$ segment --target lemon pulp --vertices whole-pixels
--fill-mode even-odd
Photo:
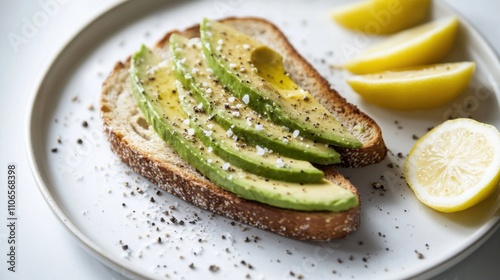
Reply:
[[[392,109],[405,110],[427,109],[440,106],[453,99],[465,91],[472,77],[475,70],[475,63],[471,62],[463,62],[459,63],[449,63],[430,65],[384,72],[373,74],[369,74],[352,77],[346,80],[352,88],[356,92],[367,101],[379,106]]]
[[[448,121],[433,129],[418,141],[411,150],[405,165],[404,171],[406,180],[420,201],[430,207],[443,212],[454,212],[466,209],[480,202],[492,194],[497,187],[500,177],[500,134],[495,127],[469,119],[462,118]]]
[[[431,0],[402,0],[398,1],[390,0],[368,0],[345,5],[332,11],[331,15],[334,20],[344,27],[370,34],[391,34],[413,26],[423,21],[428,16]]]
[[[455,17],[449,17],[415,27],[395,34],[373,45],[345,64],[344,67],[350,71],[357,74],[363,74],[372,73],[394,69],[435,63],[444,57],[452,47],[458,26],[458,19]]]

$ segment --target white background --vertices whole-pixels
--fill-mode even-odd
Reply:
[[[17,240],[18,244],[16,273],[7,272],[6,247],[7,229],[3,222],[0,225],[0,279],[122,279],[121,276],[107,268],[85,252],[52,213],[39,192],[30,172],[25,151],[26,127],[28,105],[39,81],[55,56],[70,38],[76,34],[84,25],[117,2],[117,0],[43,0],[35,1],[1,0],[0,5],[0,94],[0,136],[0,220],[6,221],[6,177],[5,173],[8,164],[13,163],[17,164],[18,178],[17,215],[18,219]],[[497,279],[500,274],[500,230],[481,247],[458,265],[438,276],[434,279]],[[463,17],[467,19],[485,36],[497,53],[500,53],[500,19],[498,15],[500,8],[500,1],[492,0],[447,0]],[[42,13],[46,15],[32,33],[17,44],[12,43],[9,34],[21,34],[24,24]],[[46,13],[44,9],[49,2],[55,5]]]

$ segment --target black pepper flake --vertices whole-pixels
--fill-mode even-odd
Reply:
[[[156,202],[154,198],[152,197],[151,196],[150,201],[151,203],[155,203]]]
[[[53,153],[57,153],[58,151],[58,149],[56,148],[52,148],[51,151]]]
[[[195,269],[194,263],[190,263],[189,266],[190,269]]]
[[[161,237],[158,237],[157,242],[161,244],[162,242]]]
[[[417,135],[413,134],[412,137],[413,140],[418,140],[419,138]]]
[[[84,143],[83,142],[83,140],[81,139],[77,139],[77,143],[80,144]]]
[[[82,126],[86,128],[87,126],[88,128],[88,122],[87,121],[83,121],[82,124]]]
[[[373,188],[376,189],[380,189],[385,190],[385,189],[384,185],[379,182],[373,182],[372,185]]]
[[[127,205],[124,203],[122,203],[122,206],[125,207]]]
[[[218,270],[220,269],[219,266],[215,265],[210,265],[209,267],[209,271],[214,272],[220,271]]]
[[[177,223],[177,219],[175,217],[171,217],[170,220],[172,223]]]
[[[251,242],[250,238],[247,236],[244,240],[244,242],[248,243]]]
[[[184,220],[180,220],[179,223],[179,225],[184,225],[185,224]]]
[[[156,195],[160,196],[162,194],[161,191],[158,190],[156,193]]]
[[[162,216],[160,219],[161,222],[165,222],[165,220]]]
[[[128,250],[129,246],[128,248],[128,245],[123,245],[122,248],[124,250]]]
[[[424,259],[425,257],[422,253],[416,250],[415,249],[415,253],[417,254],[418,259]]]

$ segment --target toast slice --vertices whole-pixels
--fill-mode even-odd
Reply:
[[[128,165],[135,171],[167,191],[196,206],[241,222],[294,239],[322,241],[344,238],[354,231],[359,225],[359,205],[344,212],[308,211],[299,211],[279,208],[253,201],[246,200],[226,191],[212,183],[187,163],[170,147],[166,144],[146,122],[133,96],[129,74],[130,58],[126,62],[118,62],[104,83],[101,100],[101,115],[104,125],[104,130],[111,144],[112,150]],[[359,149],[338,149],[342,155],[342,165],[355,167],[377,162],[384,158],[387,150],[383,141],[380,129],[374,121],[344,99],[305,61],[288,42],[284,35],[273,25],[265,20],[254,18],[229,18],[222,21],[252,36],[278,51],[283,55],[286,69],[290,75],[300,86],[309,91],[333,113],[364,145]],[[155,45],[154,51],[167,58],[169,37],[173,32],[190,38],[199,36],[199,25],[181,32],[175,31],[169,33]],[[330,180],[358,195],[356,188],[332,166],[323,166],[325,178]],[[353,129],[361,125],[365,129]]]

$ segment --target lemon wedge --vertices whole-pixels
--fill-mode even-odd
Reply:
[[[460,95],[467,87],[473,75],[475,68],[475,63],[471,62],[461,62],[457,63],[447,63],[401,69],[401,70],[354,76],[346,80],[354,90],[367,101],[376,105],[386,108],[404,110],[426,109],[440,106]]]
[[[382,41],[373,45],[345,64],[344,67],[350,71],[357,74],[365,74],[406,67],[436,63],[445,56],[452,47],[459,23],[457,17],[449,17],[422,25],[394,34]]]
[[[500,132],[493,126],[478,122],[471,119],[462,118],[447,121],[433,129],[415,143],[405,163],[404,174],[407,182],[421,202],[434,209],[444,212],[454,212],[466,209],[482,201],[494,192],[498,185],[500,177]]]
[[[367,0],[342,6],[332,11],[331,15],[334,20],[344,27],[366,33],[371,34],[391,34],[411,27],[422,22],[428,16],[431,0],[401,0],[397,1],[391,0]]]

